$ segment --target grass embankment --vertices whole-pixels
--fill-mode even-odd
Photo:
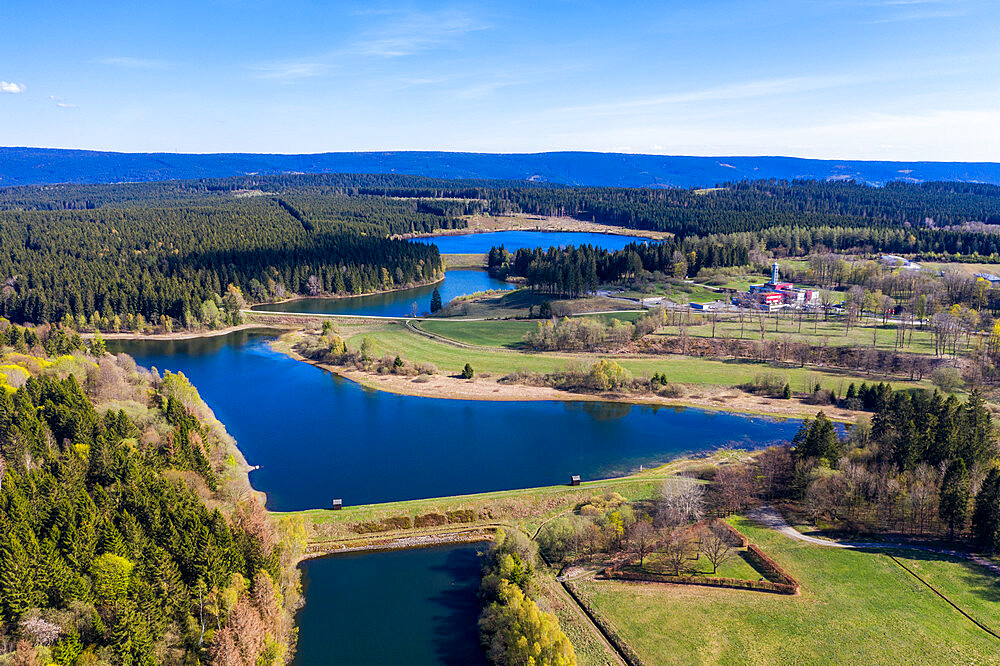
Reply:
[[[654,498],[664,479],[686,470],[700,468],[706,465],[748,460],[752,454],[741,450],[723,450],[704,457],[679,459],[657,467],[623,477],[583,482],[580,486],[561,485],[489,492],[467,495],[409,500],[366,505],[346,506],[341,510],[314,509],[291,512],[273,512],[274,517],[299,516],[305,520],[310,550],[314,552],[333,552],[362,544],[371,539],[400,538],[440,534],[455,531],[513,526],[533,535],[544,522],[590,500],[595,495],[616,491],[629,501]],[[419,526],[360,534],[352,527],[364,523],[377,523],[406,518],[412,523],[419,517],[434,514],[447,517],[451,513],[470,511],[476,518],[437,525]]]
[[[811,390],[815,383],[843,394],[849,383],[873,382],[884,378],[877,375],[863,375],[826,367],[800,367],[783,364],[720,360],[681,356],[633,356],[560,352],[527,353],[501,347],[516,344],[515,340],[524,329],[525,322],[492,321],[482,322],[442,322],[424,322],[420,325],[437,334],[471,344],[490,343],[496,345],[479,348],[461,347],[423,336],[396,322],[377,322],[341,328],[350,346],[357,348],[365,336],[372,337],[380,354],[398,354],[413,362],[431,362],[445,373],[459,373],[467,362],[479,373],[487,372],[497,375],[505,375],[521,369],[542,373],[564,370],[573,364],[588,364],[602,357],[610,356],[635,376],[665,373],[671,383],[699,386],[734,387],[751,381],[761,372],[776,372],[784,376],[795,391]],[[928,382],[892,381],[895,388],[928,387]]]
[[[442,257],[448,270],[459,269],[485,269],[487,265],[488,254],[444,254]]]
[[[741,591],[587,580],[572,583],[590,608],[608,623],[648,664],[737,663],[768,664],[826,663],[896,664],[903,663],[995,663],[1000,642],[969,621],[885,554],[819,547],[794,540],[738,517],[732,523],[802,584],[801,596],[790,597]],[[997,580],[978,565],[943,556],[906,552],[895,555],[980,622],[992,628],[1000,627]]]

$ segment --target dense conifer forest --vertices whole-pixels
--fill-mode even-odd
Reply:
[[[708,189],[652,189],[555,187],[523,182],[471,180],[453,181],[396,175],[267,175],[263,176],[111,185],[70,185],[0,188],[0,279],[0,314],[18,322],[54,322],[106,330],[220,326],[238,323],[243,305],[297,295],[356,294],[428,282],[439,278],[444,267],[435,247],[394,238],[466,226],[465,215],[518,213],[569,216],[633,228],[671,232],[675,236],[658,249],[630,248],[618,254],[582,251],[573,256],[521,254],[512,262],[512,274],[526,276],[527,265],[551,264],[530,278],[537,284],[572,293],[593,286],[593,278],[614,280],[636,266],[636,254],[647,271],[746,264],[753,249],[771,250],[778,256],[797,256],[818,250],[853,250],[913,253],[920,257],[1000,261],[1000,234],[990,232],[1000,220],[1000,186],[958,183],[890,184],[880,189],[850,182],[766,181],[731,183]]]
[[[237,461],[238,451],[182,375],[155,376],[136,368],[130,357],[106,355],[98,338],[86,354],[78,336],[68,338],[56,329],[22,329],[0,321],[4,349],[0,379],[0,642],[14,648],[12,636],[18,636],[15,663],[90,664],[232,663],[242,652],[246,663],[284,663],[294,631],[290,619],[299,597],[291,538],[280,544]],[[56,357],[44,351],[47,344],[64,352]]]
[[[453,223],[451,218],[416,212],[416,203],[383,198],[334,196],[315,201],[304,196],[228,198],[207,197],[203,200],[136,203],[70,210],[10,210],[0,214],[0,242],[6,251],[0,257],[0,273],[3,277],[0,314],[16,322],[60,322],[98,327],[104,330],[141,329],[148,323],[162,327],[239,324],[239,310],[246,303],[277,299],[296,294],[356,294],[433,281],[443,273],[437,247],[388,239],[391,233],[429,230]]]

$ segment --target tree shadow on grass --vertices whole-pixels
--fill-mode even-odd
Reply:
[[[907,560],[930,562],[948,562],[962,567],[960,579],[972,594],[989,602],[1000,603],[1000,576],[979,564],[962,557],[923,550],[899,549],[882,549],[878,551],[901,559],[905,565]],[[931,585],[937,587],[932,573],[926,576],[918,570],[917,574]],[[948,596],[946,590],[939,590],[943,595]]]

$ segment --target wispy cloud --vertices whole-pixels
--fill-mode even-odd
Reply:
[[[456,42],[470,33],[487,29],[489,25],[477,17],[461,10],[442,10],[434,12],[420,12],[412,11],[389,16],[389,20],[374,29],[367,32],[354,46],[354,50],[361,54],[384,57],[401,57],[448,45]]]
[[[22,93],[26,90],[26,86],[22,84],[0,80],[0,93],[18,94]]]
[[[361,58],[390,59],[416,55],[423,52],[453,46],[471,33],[488,29],[489,23],[463,10],[445,9],[431,12],[388,10],[380,10],[355,12],[355,16],[372,17],[377,23],[359,33],[342,48],[320,55],[294,59],[278,60],[251,66],[258,78],[288,82],[325,75],[335,70],[346,61]]]
[[[808,76],[765,79],[736,84],[716,86],[644,97],[619,100],[597,104],[559,108],[554,111],[571,113],[613,114],[630,111],[636,111],[679,104],[757,98],[820,90],[844,86],[865,84],[885,80],[881,77],[866,75],[835,75],[831,76]]]
[[[163,60],[149,59],[126,56],[108,57],[98,59],[96,62],[104,65],[135,69],[169,69],[173,64]]]
[[[49,99],[54,102],[57,107],[64,108],[76,108],[75,104],[67,102],[62,98],[54,95],[50,95]]]
[[[895,23],[960,17],[969,14],[969,7],[961,0],[883,0],[866,6],[870,9],[884,10],[886,14],[862,22],[869,24]]]

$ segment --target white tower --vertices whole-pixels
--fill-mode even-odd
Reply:
[[[779,266],[777,262],[772,263],[772,272],[771,283],[774,284],[778,283],[779,277]]]

